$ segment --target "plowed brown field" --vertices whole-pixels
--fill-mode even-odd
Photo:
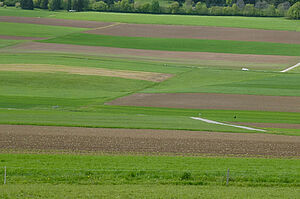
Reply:
[[[248,110],[269,111],[292,112],[300,112],[300,97],[288,96],[265,96],[251,95],[229,94],[205,93],[137,93],[135,94],[119,98],[108,103],[106,103],[110,105],[135,106],[158,107],[180,108],[199,109],[208,109],[231,110]]]
[[[299,57],[293,56],[260,55],[238,54],[219,53],[197,52],[188,52],[168,51],[150,50],[132,49],[118,48],[108,47],[88,46],[76,45],[62,44],[46,43],[30,42],[21,44],[4,49],[7,50],[17,51],[36,52],[54,52],[77,53],[82,53],[94,55],[104,55],[102,54],[129,57],[137,57],[154,59],[155,58],[169,59],[174,60],[178,59],[198,61],[201,60],[224,61],[240,62],[253,63],[263,63],[282,64],[287,65],[285,64],[293,65],[299,62]]]
[[[103,152],[126,153],[147,153],[164,154],[209,155],[224,155],[247,156],[263,156],[286,157],[300,157],[300,137],[294,136],[289,136],[262,134],[215,133],[207,132],[184,131],[164,130],[147,130],[125,129],[91,128],[41,126],[4,125],[0,125],[0,150],[4,151],[7,150],[17,151],[28,150],[57,151],[74,152]]]
[[[198,39],[221,40],[251,41],[265,42],[286,43],[294,44],[295,43],[300,44],[300,32],[290,31],[284,31],[262,30],[254,29],[236,28],[218,27],[196,26],[187,26],[165,25],[138,24],[119,24],[111,27],[94,30],[86,31],[86,33],[108,35],[118,36],[141,37],[148,37],[171,38],[187,38]]]

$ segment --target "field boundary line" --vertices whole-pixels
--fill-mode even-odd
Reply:
[[[279,72],[286,72],[295,68],[299,66],[300,66],[300,62],[295,65],[281,71]]]
[[[92,29],[92,30],[96,30],[108,28],[116,26],[122,24],[119,22],[112,24],[102,27],[100,27]]]
[[[208,123],[221,125],[234,127],[248,130],[257,131],[266,132],[266,130],[258,129],[250,127],[243,126],[230,124],[223,123],[215,121],[202,118],[198,117],[190,117],[191,119],[198,120]]]

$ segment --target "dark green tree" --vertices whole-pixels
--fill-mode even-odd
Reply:
[[[293,6],[290,7],[288,11],[287,16],[292,19],[300,19],[300,2],[295,3]]]
[[[161,9],[160,11],[160,5],[158,1],[157,0],[153,0],[155,1],[152,1],[151,6],[151,12],[154,13],[160,13]]]
[[[49,0],[48,6],[49,10],[56,11],[54,10],[59,10],[61,6],[61,0]]]
[[[22,9],[33,10],[34,8],[33,1],[31,0],[21,0],[20,3]]]

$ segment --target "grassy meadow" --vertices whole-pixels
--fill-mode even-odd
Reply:
[[[54,26],[40,25],[34,24],[16,23],[0,22],[0,26],[4,28],[2,29],[1,30],[1,35],[19,36],[30,37],[55,37],[82,31],[86,30],[88,29],[82,28],[65,27],[61,26]]]
[[[156,24],[179,25],[207,26],[231,27],[274,30],[300,31],[300,22],[296,20],[290,20],[283,18],[261,17],[248,17],[226,16],[198,16],[176,15],[159,15],[147,14],[125,13],[118,13],[96,12],[79,12],[69,13],[65,11],[53,12],[48,11],[44,10],[35,9],[34,11],[17,9],[15,8],[0,8],[0,16],[11,16],[34,17],[40,17],[59,18],[64,19],[87,20],[109,22],[134,23],[141,24]]]
[[[137,37],[110,36],[106,35],[101,35],[81,33],[75,33],[47,40],[39,41],[49,43],[74,44],[79,45],[100,46],[124,48],[141,49],[153,50],[176,51],[199,52],[229,53],[240,54],[250,54],[273,55],[300,56],[300,44],[289,44],[277,43],[257,42],[237,41],[221,40],[212,40],[190,39],[166,38]]]
[[[8,46],[12,46],[22,42],[23,41],[18,40],[20,41],[14,40],[8,40],[0,39],[0,49]]]
[[[274,159],[252,158],[208,157],[191,157],[169,156],[158,156],[128,155],[124,156],[110,155],[81,155],[29,154],[0,154],[1,167],[7,166],[7,184],[36,184],[34,183],[61,184],[94,185],[121,185],[126,184],[163,185],[226,185],[226,180],[227,170],[230,169],[230,185],[235,186],[270,186],[299,187],[300,181],[299,168],[299,159]],[[3,175],[3,169],[1,169],[0,174]],[[19,163],[22,162],[22,167]]]
[[[31,197],[47,199],[59,199],[62,197],[66,199],[77,198],[77,199],[96,198],[111,198],[138,199],[142,198],[149,199],[156,199],[162,197],[166,199],[178,199],[201,198],[207,198],[211,199],[218,198],[230,199],[235,198],[263,198],[267,199],[280,198],[295,198],[299,197],[299,188],[290,187],[239,187],[231,186],[227,187],[221,186],[196,186],[188,185],[190,186],[182,185],[61,185],[39,184],[33,184],[29,185],[12,185],[0,186],[1,191],[0,196],[3,198],[33,198]]]
[[[216,93],[239,94],[263,95],[278,96],[300,96],[300,81],[299,83],[300,73],[291,74],[293,73],[282,73],[254,71],[248,71],[228,70],[205,68],[200,69],[194,69],[180,74],[174,78],[172,78],[152,87],[140,92],[159,93]]]
[[[164,59],[157,59],[149,57],[126,57],[118,55],[83,54],[35,52],[5,48],[25,41],[0,40],[0,119],[0,124],[26,125],[73,126],[79,127],[182,130],[237,133],[259,133],[253,131],[207,123],[189,118],[198,116],[222,122],[277,123],[300,124],[300,114],[295,112],[248,111],[234,110],[209,110],[116,106],[105,105],[110,100],[135,93],[219,93],[300,97],[299,67],[285,74],[277,72],[290,66],[279,63],[270,64],[223,61]],[[44,151],[22,151],[18,149],[0,149],[0,176],[4,175],[3,167],[7,167],[7,185],[0,185],[0,198],[144,198],[300,198],[300,161],[298,157],[287,159],[283,158],[259,157],[255,158],[239,157],[178,156],[164,154],[146,155],[129,154],[117,155],[55,151],[51,153]],[[52,26],[0,22],[2,35],[52,38],[41,42],[97,46],[106,46],[123,48],[199,52],[207,52],[270,55],[281,55],[300,56],[300,45],[256,42],[153,38],[138,38],[106,36],[78,33],[87,29]],[[54,12],[36,9],[34,11],[0,7],[0,16],[42,17],[128,23],[215,26],[275,30],[300,31],[300,22],[283,18],[229,17],[136,14],[114,13],[86,12],[69,13],[64,11]],[[157,82],[119,77],[90,75],[48,71],[40,72],[18,70],[16,67],[24,64],[45,69],[47,65],[55,67],[79,67],[83,69],[104,69],[134,72],[150,72],[172,74],[171,78],[162,82]],[[268,131],[264,133],[294,136],[300,136],[300,129],[261,128]],[[229,183],[226,187],[226,173],[230,169]],[[240,71],[243,66],[251,67],[251,71]],[[1,69],[10,66],[12,70]]]

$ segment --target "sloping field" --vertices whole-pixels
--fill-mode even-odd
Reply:
[[[197,60],[228,61],[237,62],[252,63],[265,63],[274,64],[291,65],[296,64],[300,57],[290,56],[266,55],[233,54],[225,53],[194,52],[165,51],[151,50],[133,49],[115,48],[111,47],[89,46],[78,45],[46,43],[30,42],[11,47],[8,50],[10,49],[14,51],[19,50],[19,51],[40,52],[42,51],[47,52],[54,52],[77,53],[84,53],[94,55],[105,54],[109,55],[130,56],[134,57],[155,58],[162,58],[176,60],[176,59]]]
[[[110,27],[86,31],[86,33],[106,35],[120,36],[137,37],[148,37],[171,38],[188,38],[197,39],[220,40],[250,41],[270,42],[281,43],[300,44],[300,32],[284,31],[261,30],[255,29],[233,28],[218,27],[198,26],[190,26],[160,25],[138,24],[118,24]]]
[[[227,94],[205,93],[159,93],[157,94],[139,93],[119,98],[106,104],[112,105],[133,106],[162,107],[177,108],[202,109],[209,109],[232,110],[249,110],[270,111],[293,112],[300,112],[300,97],[280,96],[269,96],[247,95]]]
[[[88,68],[74,67],[51,65],[43,64],[45,65],[29,64],[0,64],[0,71],[8,71],[41,72],[47,72],[45,73],[54,72],[63,72],[72,74],[87,75],[105,76],[114,77],[119,77],[129,79],[147,80],[148,81],[158,82],[163,81],[172,76],[171,74],[167,74],[150,72],[131,71],[121,70],[112,70],[100,68]]]
[[[222,133],[202,132],[180,131],[156,130],[113,129],[89,128],[36,126],[8,125],[0,125],[0,148],[3,150],[37,150],[74,152],[78,151],[101,152],[134,153],[150,153],[175,154],[199,155],[203,154],[218,155],[255,156],[296,157],[300,155],[300,137],[296,137],[264,134],[240,134]]]
[[[46,40],[40,41],[46,43],[52,43],[69,44],[93,46],[101,46],[121,48],[127,48],[151,50],[170,51],[204,52],[222,53],[245,54],[272,55],[297,56],[300,56],[300,44],[275,43],[265,42],[243,41],[221,40],[214,40],[179,38],[168,38],[146,37],[131,37],[119,36],[101,35],[82,33],[74,33]]]
[[[4,35],[0,35],[0,39],[9,40],[39,40],[48,39],[44,37],[30,37],[18,36]]]
[[[49,25],[54,26],[64,26],[68,27],[87,28],[95,28],[107,26],[113,23],[104,22],[88,21],[75,20],[55,19],[48,18],[32,17],[27,17],[7,16],[0,16],[0,22],[22,23],[29,24]]]

